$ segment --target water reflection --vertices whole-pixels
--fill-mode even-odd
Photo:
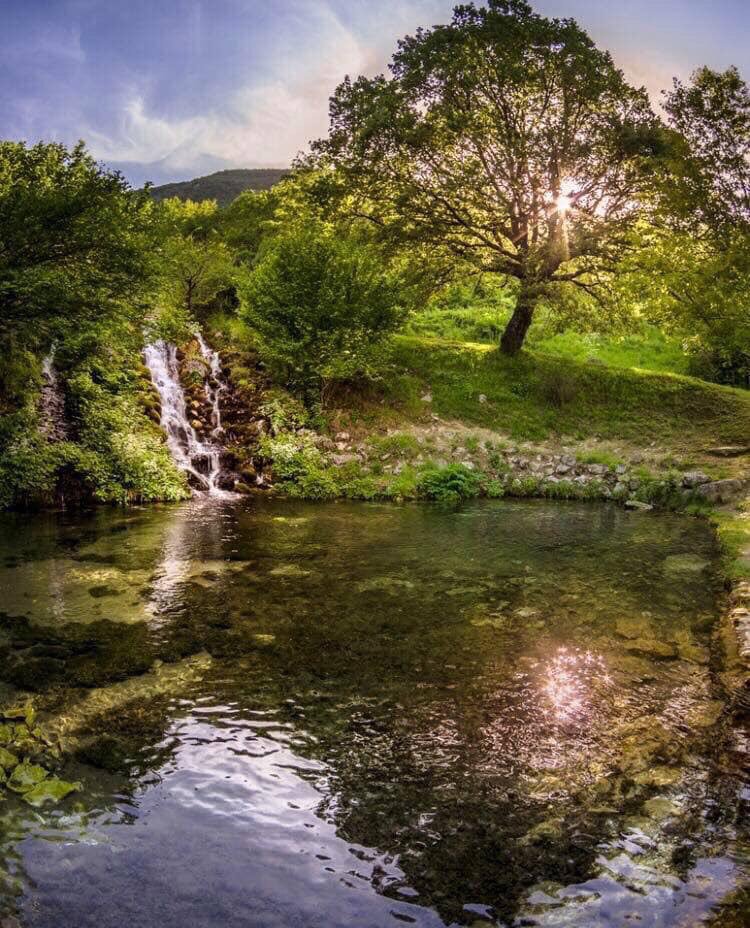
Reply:
[[[671,517],[649,521],[609,507],[502,504],[450,512],[430,507],[264,505],[260,508],[190,503],[182,507],[95,516],[79,525],[44,521],[0,534],[0,554],[17,587],[19,612],[5,620],[4,679],[35,691],[51,720],[63,718],[71,759],[66,773],[86,785],[77,819],[70,801],[54,813],[30,816],[12,799],[7,809],[8,846],[27,870],[20,909],[28,926],[149,924],[318,926],[512,924],[524,918],[551,925],[693,924],[739,877],[737,808],[742,772],[729,761],[728,732],[716,727],[722,696],[705,659],[718,591],[708,569],[674,572],[675,559],[687,553],[712,561],[712,540],[700,523]],[[63,612],[39,609],[38,578],[57,572],[63,562]],[[91,575],[105,565],[128,589],[110,596],[91,594]],[[141,619],[121,623],[119,608],[138,602]],[[96,610],[109,598],[108,618]]]

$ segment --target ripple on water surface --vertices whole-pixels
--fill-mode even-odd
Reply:
[[[13,797],[3,804],[4,903],[30,926],[304,926],[308,928],[399,925],[687,926],[700,923],[743,878],[740,732],[722,720],[723,700],[710,639],[719,597],[712,536],[699,520],[625,512],[610,506],[500,502],[462,507],[295,504],[269,501],[236,504],[189,503],[178,507],[0,521],[3,682],[9,693],[31,691],[68,750],[62,772],[85,787],[52,811],[30,811]]]

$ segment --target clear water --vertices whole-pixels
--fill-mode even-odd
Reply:
[[[301,928],[378,928],[397,925],[692,926],[710,919],[724,897],[746,881],[747,793],[741,734],[725,713],[720,646],[714,633],[720,602],[713,538],[701,521],[628,512],[609,506],[504,501],[463,506],[314,505],[265,500],[230,503],[202,499],[175,507],[0,519],[0,698],[8,702],[31,690],[48,727],[60,735],[68,753],[60,774],[83,783],[83,790],[53,809],[31,810],[12,796],[0,802],[0,907],[32,928],[154,926]]]

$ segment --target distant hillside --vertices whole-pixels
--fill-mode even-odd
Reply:
[[[151,195],[158,201],[168,198],[175,197],[185,200],[189,199],[197,201],[214,198],[220,206],[226,206],[245,190],[267,190],[289,173],[287,169],[230,169],[217,172],[187,181],[171,183],[151,188]]]

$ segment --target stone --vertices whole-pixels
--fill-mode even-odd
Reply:
[[[663,797],[653,797],[643,803],[642,808],[643,813],[650,818],[660,820],[677,815],[680,811],[679,807],[673,802]]]
[[[78,791],[82,788],[80,783],[72,783],[53,777],[39,783],[23,794],[24,801],[35,807],[40,807],[47,803],[56,803],[63,800],[72,793]]]
[[[484,405],[487,401],[487,396],[483,394],[480,394],[478,398],[479,403]]]
[[[433,398],[431,392],[426,392],[428,393],[423,394],[421,398],[421,401],[425,403],[431,403]]]
[[[625,465],[621,464],[622,465],[617,465],[615,472],[617,475],[624,475],[627,471],[627,469]]]
[[[353,453],[340,453],[331,455],[331,462],[336,466],[342,466],[348,463],[359,460],[358,455]]]
[[[746,445],[740,446],[724,446],[707,449],[707,453],[713,456],[726,458],[743,456],[749,454],[750,454],[750,446]]]
[[[653,625],[650,619],[646,616],[628,616],[619,618],[616,621],[615,626],[617,634],[628,639],[649,639],[653,637],[654,633]]]
[[[337,442],[344,442],[349,441],[350,437],[349,433],[345,431],[340,431],[342,432],[337,433],[335,437]]]
[[[0,769],[7,771],[10,771],[18,765],[19,761],[15,754],[4,748],[0,747]]]
[[[682,479],[682,487],[689,489],[694,488],[711,482],[711,477],[700,471],[690,471],[683,474]]]
[[[595,476],[602,476],[608,473],[609,469],[606,465],[600,464],[592,464],[588,466],[588,473]]]
[[[47,776],[47,771],[42,767],[26,763],[16,766],[8,781],[8,787],[12,790],[19,793],[24,793],[43,781]]]
[[[637,785],[661,788],[674,785],[680,780],[682,775],[679,768],[665,765],[655,765],[646,770],[634,774],[632,778]]]
[[[674,659],[677,654],[677,650],[673,644],[650,638],[639,638],[628,640],[624,645],[626,650],[641,654],[657,659]]]
[[[705,570],[709,565],[708,561],[696,554],[690,553],[671,555],[665,558],[663,565],[663,570],[668,573],[689,572],[699,572]]]
[[[714,503],[724,503],[731,502],[744,492],[746,483],[745,481],[738,479],[723,479],[725,480],[714,481],[701,485],[696,488],[697,493],[708,501]]]
[[[641,511],[645,512],[653,510],[653,505],[634,499],[630,499],[625,502],[625,507],[632,510]]]

